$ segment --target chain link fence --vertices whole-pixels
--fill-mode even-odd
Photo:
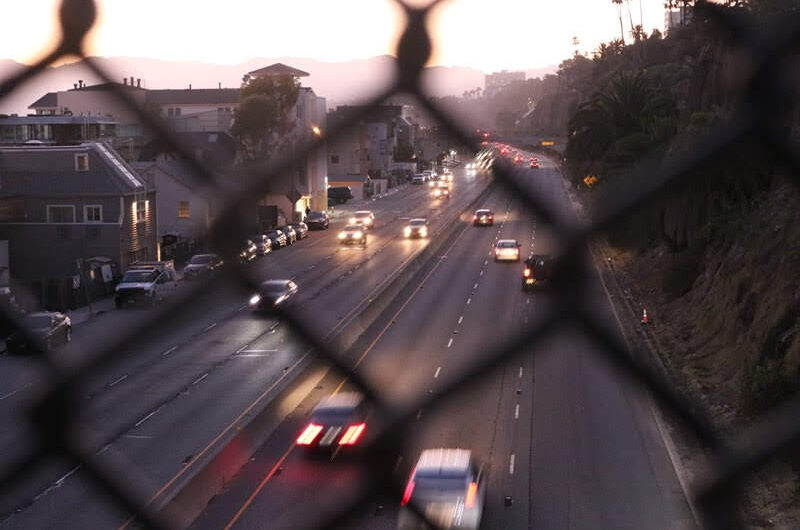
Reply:
[[[565,221],[546,199],[521,185],[508,165],[498,165],[494,171],[495,181],[526,203],[531,212],[552,228],[566,249],[560,257],[557,303],[515,336],[507,338],[501,347],[475,361],[462,376],[403,408],[385,401],[372,383],[350,367],[308,324],[289,309],[277,313],[292,334],[300,338],[366,395],[383,419],[383,429],[365,453],[364,467],[371,479],[362,499],[319,524],[319,528],[337,528],[375,495],[385,494],[398,499],[404,486],[398,483],[390,464],[404,445],[417,411],[437,406],[468,383],[477,380],[566,323],[573,323],[600,346],[599,350],[621,378],[629,378],[651,394],[670,416],[697,437],[710,457],[712,474],[708,483],[692,493],[706,528],[741,528],[739,510],[742,481],[775,457],[794,451],[800,439],[800,400],[794,399],[769,421],[756,426],[742,438],[756,441],[747,445],[724,444],[699,404],[686,399],[673,386],[627,351],[626,345],[586,310],[587,246],[590,238],[623,219],[633,210],[653,203],[663,191],[680,186],[693,170],[720,157],[726,148],[743,139],[762,145],[794,174],[800,174],[800,158],[782,129],[783,113],[795,95],[785,70],[800,44],[800,21],[795,13],[759,26],[757,33],[743,20],[710,3],[697,6],[696,16],[713,25],[735,45],[747,51],[754,65],[747,95],[732,121],[696,145],[690,153],[662,164],[645,160],[630,171],[632,186],[595,216],[591,225],[579,226]],[[189,288],[118,337],[116,343],[95,348],[78,366],[67,366],[47,354],[37,355],[47,374],[47,389],[29,416],[39,440],[24,459],[4,465],[0,491],[7,492],[33,469],[55,456],[76,463],[121,509],[149,528],[167,528],[149,503],[135,495],[120,478],[101,466],[75,429],[79,390],[88,377],[120,361],[119,351],[128,352],[122,345],[146,331],[169,324],[173,310],[190,303],[204,287]],[[170,149],[182,155],[201,184],[215,188],[223,206],[211,234],[211,244],[230,257],[239,251],[232,247],[230,234],[244,233],[237,206],[268,191],[269,177],[290,170],[293,160],[285,157],[262,167],[249,168],[243,186],[235,190],[194,158],[162,120],[142,108],[123,90],[115,94],[150,131],[159,136]],[[431,103],[421,87],[421,74],[432,48],[425,20],[438,1],[422,9],[398,1],[406,13],[406,26],[398,43],[395,77],[390,88],[372,99],[368,106],[377,105],[395,93],[410,93],[458,144],[471,146],[476,153],[481,146],[451,117]],[[42,72],[46,67],[67,56],[83,57],[90,71],[110,84],[112,76],[84,53],[84,39],[95,24],[96,8],[92,0],[64,0],[59,14],[63,35],[55,49],[40,61],[0,84],[0,100]],[[243,267],[233,266],[215,282],[234,281],[254,290],[259,282]],[[326,133],[329,140],[357,123],[362,115],[355,114]],[[320,148],[322,139],[315,139],[295,151],[295,161]],[[20,315],[8,306],[3,306],[3,316],[21,328]],[[44,353],[44,345],[29,331],[25,337]]]

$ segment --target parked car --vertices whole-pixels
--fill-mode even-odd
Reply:
[[[249,303],[251,307],[254,311],[265,311],[273,309],[278,306],[287,304],[298,291],[298,285],[292,280],[268,280],[263,282],[259,287],[258,292],[251,296]]]
[[[269,253],[272,249],[271,241],[266,235],[262,234],[254,234],[249,236],[249,239],[255,243],[257,256],[264,256]]]
[[[25,315],[22,320],[24,326],[28,333],[34,337],[39,338],[43,343],[45,351],[49,351],[58,345],[69,343],[71,339],[71,321],[69,317],[61,313],[55,312],[36,312]],[[5,339],[7,351],[12,354],[32,353],[35,349],[33,344],[24,336],[20,330],[15,330]]]
[[[352,193],[352,189],[348,186],[332,186],[327,189],[328,193],[328,197],[329,203],[337,204],[341,204],[345,203],[349,200],[354,198]]]
[[[239,255],[239,261],[242,263],[248,263],[256,259],[258,255],[258,250],[257,246],[253,240],[249,239],[245,239],[242,243],[241,249]]]
[[[310,230],[321,229],[327,229],[329,226],[329,217],[326,212],[318,211],[311,211],[306,217],[305,222]]]
[[[129,266],[115,290],[115,304],[118,308],[139,303],[145,303],[152,306],[158,301],[174,293],[177,288],[177,278],[174,267],[174,263],[170,260],[158,262],[135,262]]]
[[[271,243],[272,249],[278,249],[287,245],[287,240],[286,235],[281,231],[277,230],[273,230],[266,233],[265,235],[270,239]]]
[[[290,245],[294,244],[297,240],[297,235],[294,229],[289,225],[285,226],[279,227],[277,230],[282,232],[286,235],[287,244]]]
[[[221,268],[223,264],[223,260],[216,254],[200,254],[192,256],[183,271],[183,276],[186,281],[208,277]]]
[[[297,239],[303,239],[308,236],[308,232],[309,228],[304,222],[298,222],[296,223],[291,223],[289,226],[294,229],[297,235]]]

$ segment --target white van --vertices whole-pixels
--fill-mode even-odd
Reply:
[[[152,305],[175,292],[177,288],[177,278],[173,260],[157,262],[134,262],[128,269],[115,289],[115,304],[119,308],[140,303]]]

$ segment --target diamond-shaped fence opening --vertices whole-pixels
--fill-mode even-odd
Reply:
[[[360,390],[374,405],[382,427],[362,458],[363,488],[342,509],[317,525],[337,529],[373,498],[398,499],[404,486],[393,468],[394,458],[410,444],[408,428],[419,411],[443,406],[469,383],[475,382],[567,325],[598,345],[603,359],[619,377],[627,378],[654,397],[661,407],[699,439],[711,455],[713,476],[703,490],[692,492],[702,512],[703,523],[710,528],[740,527],[738,490],[742,480],[774,457],[792,450],[800,439],[799,402],[791,402],[774,418],[753,430],[753,443],[744,448],[724,446],[700,405],[685,398],[627,347],[587,310],[587,245],[592,237],[654,201],[663,192],[681,188],[696,169],[719,158],[731,146],[742,140],[757,141],[793,173],[800,173],[800,158],[781,128],[783,108],[796,97],[784,69],[795,58],[800,39],[800,23],[794,15],[770,22],[757,34],[744,20],[736,19],[712,5],[701,4],[696,14],[719,29],[720,38],[730,39],[748,53],[754,65],[745,96],[734,118],[680,157],[663,164],[645,158],[629,171],[630,183],[598,212],[592,224],[582,225],[564,217],[543,195],[522,184],[512,166],[500,164],[494,168],[495,182],[527,207],[559,242],[560,280],[557,301],[524,330],[503,339],[433,391],[409,403],[393,403],[375,382],[354,367],[351,359],[295,310],[278,310],[274,315],[316,357],[347,378],[349,387]],[[37,357],[47,383],[45,392],[29,415],[39,443],[12,456],[3,469],[0,491],[8,492],[38,469],[58,458],[82,469],[85,477],[137,523],[158,529],[169,526],[155,513],[153,504],[120,476],[121,464],[101,455],[110,438],[87,436],[95,411],[90,406],[79,413],[77,397],[91,391],[91,378],[121,363],[134,362],[136,346],[149,331],[180,322],[180,311],[215,289],[233,289],[243,295],[257,289],[259,280],[244,266],[232,266],[212,283],[186,289],[159,309],[134,318],[130,327],[88,344],[80,344],[81,354],[69,366],[45,353]],[[322,145],[323,139],[313,139],[267,165],[245,167],[238,190],[223,183],[209,167],[199,162],[162,120],[138,105],[128,93],[118,89],[115,96],[173,151],[182,155],[200,185],[213,189],[222,205],[211,234],[211,242],[235,264],[237,249],[228,236],[244,232],[239,206],[269,191],[270,176],[282,174]],[[432,103],[421,88],[420,74],[432,50],[424,20],[430,9],[406,7],[407,25],[397,46],[396,77],[389,89],[371,99],[367,109],[398,93],[410,94],[455,142],[478,152],[482,147],[453,117]],[[83,39],[94,24],[95,6],[91,0],[65,0],[61,8],[62,42],[42,60],[0,84],[1,99],[66,55],[83,56]],[[327,141],[353,130],[370,110],[362,110],[345,117],[324,133]],[[22,326],[20,316],[11,307],[3,306],[3,316],[25,332],[38,349],[44,351],[44,345]],[[112,77],[96,62],[87,58],[86,64],[96,76],[110,83]]]

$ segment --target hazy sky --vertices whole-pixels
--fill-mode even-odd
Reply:
[[[91,35],[89,53],[103,56],[128,56],[234,64],[253,57],[309,57],[326,61],[341,61],[391,53],[402,23],[402,11],[390,0],[145,0],[97,0],[100,10],[98,28]],[[448,0],[437,8],[430,27],[437,43],[431,64],[474,67],[484,71],[541,67],[558,63],[574,51],[572,36],[578,36],[580,52],[594,50],[599,43],[620,36],[617,8],[608,0]],[[0,57],[30,63],[59,36],[55,15],[61,0],[6,1],[0,8],[4,22],[0,37]],[[663,0],[641,0],[644,26],[648,30],[663,27]],[[628,5],[635,25],[639,22],[640,0],[632,0],[622,8],[627,32],[629,24]]]

